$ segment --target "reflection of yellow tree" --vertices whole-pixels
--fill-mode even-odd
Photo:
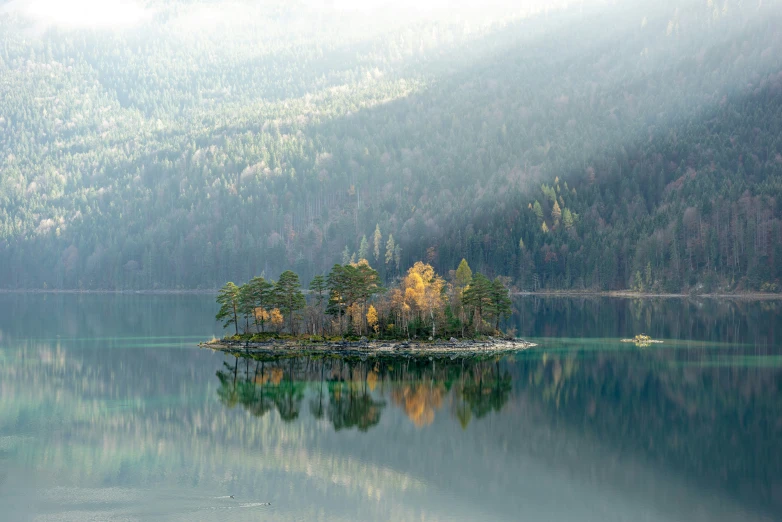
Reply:
[[[437,386],[432,386],[423,383],[415,385],[405,385],[392,391],[392,399],[397,405],[402,407],[408,417],[413,422],[416,427],[422,427],[430,424],[434,421],[435,410],[441,409],[444,392],[443,387]]]
[[[377,383],[378,377],[377,373],[374,371],[370,371],[367,375],[366,380],[370,391],[374,391],[376,387]]]

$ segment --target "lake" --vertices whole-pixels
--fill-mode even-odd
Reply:
[[[211,296],[0,294],[0,520],[81,521],[183,520],[540,521],[769,521],[782,519],[782,301],[640,300],[601,298],[518,298],[511,328],[540,346],[512,356],[465,360],[445,358],[399,359],[238,358],[196,347],[199,341],[221,333]],[[666,343],[643,348],[617,341],[643,332]]]

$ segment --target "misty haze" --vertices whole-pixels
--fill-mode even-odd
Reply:
[[[0,521],[162,520],[553,521],[770,521],[782,517],[782,172],[782,0],[417,0],[0,0]]]

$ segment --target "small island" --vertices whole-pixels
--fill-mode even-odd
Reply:
[[[413,354],[483,354],[523,350],[536,345],[514,337],[513,327],[503,332],[500,327],[511,315],[511,301],[506,281],[499,277],[492,280],[479,273],[474,274],[464,258],[455,271],[451,269],[447,280],[436,273],[431,265],[419,261],[409,268],[405,276],[384,288],[377,273],[363,257],[357,262],[335,264],[328,274],[313,277],[305,297],[298,275],[291,271],[284,271],[275,282],[258,276],[240,286],[229,281],[220,290],[216,299],[220,307],[216,317],[226,328],[233,327],[234,334],[204,343],[200,346],[228,352],[268,352],[363,354],[374,353],[408,355]]]
[[[649,336],[644,334],[640,334],[631,339],[623,339],[619,342],[626,343],[632,343],[639,347],[647,347],[653,344],[662,344],[664,341],[654,340]]]

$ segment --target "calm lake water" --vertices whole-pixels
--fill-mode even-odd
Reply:
[[[196,342],[222,332],[214,322],[215,305],[206,296],[29,295],[0,294],[0,520],[182,520],[597,521],[772,521],[782,517],[782,302],[531,298],[516,300],[515,332],[541,346],[511,357],[483,359],[240,359],[197,348]],[[667,342],[646,348],[619,343],[617,339],[643,332]]]

